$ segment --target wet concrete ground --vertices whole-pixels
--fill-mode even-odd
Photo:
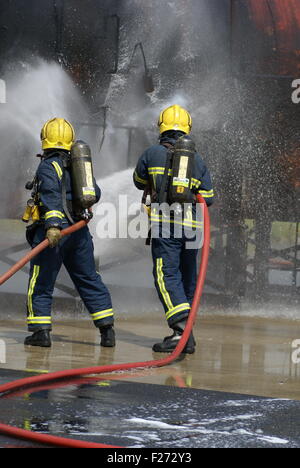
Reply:
[[[155,448],[246,447],[282,447],[291,448],[300,446],[299,422],[300,412],[300,401],[264,398],[227,393],[130,382],[108,379],[90,384],[85,383],[32,392],[7,400],[0,400],[1,419],[18,426],[28,428],[35,431],[131,448]]]
[[[300,324],[296,321],[241,317],[203,316],[198,319],[195,329],[197,344],[196,353],[163,368],[133,371],[104,376],[95,381],[73,383],[62,387],[28,391],[5,400],[0,399],[0,410],[2,422],[63,436],[131,447],[300,447],[300,363],[293,362],[293,341],[300,338]],[[100,348],[98,333],[89,320],[54,322],[52,349],[24,347],[23,342],[27,334],[24,322],[0,321],[0,340],[6,344],[6,363],[0,364],[0,383],[35,373],[106,364],[150,360],[163,356],[151,352],[152,344],[170,332],[160,316],[144,316],[116,320],[117,344],[115,349]],[[2,439],[2,446],[13,442]]]

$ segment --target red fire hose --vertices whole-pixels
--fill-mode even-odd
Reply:
[[[199,273],[193,302],[183,335],[174,351],[169,355],[162,359],[139,362],[118,364],[65,370],[22,379],[4,384],[0,386],[0,395],[7,396],[7,393],[61,379],[69,379],[75,377],[94,374],[100,374],[132,369],[138,368],[157,367],[162,367],[171,364],[182,352],[193,328],[203,291],[208,263],[210,244],[210,219],[207,206],[203,198],[197,194],[197,201],[202,204],[204,216],[204,242],[202,250],[200,269]],[[78,448],[119,448],[114,446],[71,439],[33,432],[0,423],[0,433],[16,438],[31,441],[42,444],[53,445],[57,447]],[[36,249],[34,249],[8,272],[0,278],[0,284],[2,284],[39,252],[48,246],[48,240],[41,243]],[[63,235],[70,234],[86,225],[86,221],[83,221],[63,231]]]
[[[48,247],[49,243],[48,239],[43,240],[38,246],[33,249],[19,261],[14,265],[4,274],[0,278],[0,285],[4,284],[4,283],[22,268],[32,259],[45,249]],[[61,231],[62,237],[69,235],[81,229],[88,224],[88,221],[80,221],[75,224]]]

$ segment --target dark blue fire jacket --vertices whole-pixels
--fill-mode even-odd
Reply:
[[[62,228],[63,224],[68,223],[63,207],[62,190],[62,181],[63,171],[65,171],[65,182],[66,198],[70,203],[72,200],[72,193],[70,172],[68,168],[63,169],[63,164],[61,158],[62,154],[58,152],[54,152],[48,157],[42,160],[37,170],[38,191],[40,206],[41,219],[44,220],[46,231],[50,226]],[[101,197],[101,191],[96,183],[96,193],[97,203]]]
[[[148,148],[141,156],[138,162],[133,176],[135,185],[138,189],[143,190],[149,185],[152,187],[157,194],[159,193],[163,179],[167,157],[168,149],[162,144],[167,143],[173,145],[177,142],[175,138],[165,137],[160,139],[160,144],[154,145]],[[195,158],[194,174],[191,183],[191,189],[195,194],[200,193],[209,207],[214,201],[214,193],[210,174],[203,160],[196,151]],[[193,208],[193,220],[189,217],[182,220],[182,224],[187,227],[196,228],[198,227],[197,222],[195,220],[195,211]],[[151,223],[161,222],[162,218],[151,211]],[[170,177],[172,173],[170,169],[169,175]],[[182,134],[180,132],[177,137]],[[176,139],[176,133],[174,135]]]

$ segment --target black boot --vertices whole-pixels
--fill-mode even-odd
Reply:
[[[101,346],[106,347],[114,347],[116,343],[115,340],[115,332],[113,326],[106,326],[108,327],[104,327],[100,328],[101,340]]]
[[[164,338],[163,342],[154,344],[152,350],[155,352],[166,353],[173,352],[182,336],[185,326],[186,322],[179,322],[173,326],[174,334],[170,336]],[[195,351],[195,347],[196,343],[192,331],[191,333],[185,347],[182,352],[184,354],[193,354]]]
[[[27,345],[43,347],[51,347],[50,331],[48,330],[41,330],[34,332],[33,335],[26,337],[24,344]]]

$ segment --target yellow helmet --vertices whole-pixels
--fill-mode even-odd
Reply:
[[[54,118],[54,119],[47,121],[43,127],[41,132],[42,150],[51,149],[62,149],[70,151],[73,144],[75,140],[75,132],[73,127],[70,122],[62,118]]]
[[[191,130],[192,126],[192,120],[191,116],[187,110],[178,105],[173,105],[162,111],[160,114],[158,122],[159,129],[161,134],[169,130],[176,130],[181,131],[187,134],[189,134]]]

